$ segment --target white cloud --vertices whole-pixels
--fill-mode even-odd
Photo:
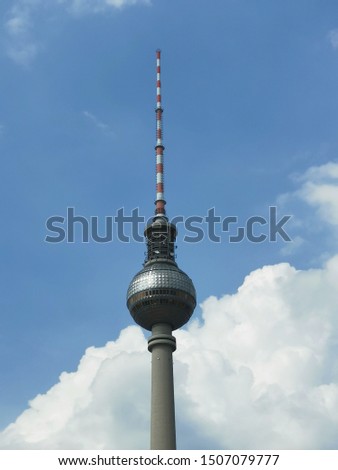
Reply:
[[[284,256],[290,256],[301,250],[309,250],[308,259],[310,263],[315,262],[318,266],[318,261],[327,259],[337,250],[338,244],[337,228],[338,222],[338,162],[329,162],[319,166],[313,166],[301,175],[293,175],[294,182],[299,186],[295,191],[280,195],[277,200],[279,208],[285,212],[294,214],[288,224],[289,232],[293,242],[284,246],[279,252]]]
[[[302,175],[297,178],[300,181],[306,181],[310,180],[315,181],[321,181],[329,179],[332,180],[338,180],[338,163],[332,161],[327,163],[320,166],[315,166],[311,167]]]
[[[8,56],[16,63],[23,66],[28,66],[37,55],[39,48],[38,42],[33,38],[32,29],[33,25],[31,16],[32,14],[32,9],[36,6],[35,2],[20,1],[10,11],[8,15],[9,17],[5,24],[5,29],[7,33],[7,46],[6,51]]]
[[[17,64],[23,66],[29,66],[42,48],[41,41],[36,40],[36,17],[39,12],[44,11],[44,15],[48,15],[48,11],[56,7],[65,7],[68,12],[74,14],[89,14],[103,12],[112,9],[120,9],[124,7],[139,4],[150,4],[150,0],[50,0],[46,1],[38,0],[16,0],[13,7],[7,12],[7,19],[4,26],[7,35],[6,40],[6,53]]]
[[[316,209],[318,214],[322,220],[331,225],[338,226],[338,163],[330,162],[326,164],[318,167],[311,167],[300,179],[303,183],[301,189],[297,192],[298,196],[308,204]]]
[[[150,4],[152,0],[59,0],[59,3],[64,4],[68,7],[68,9],[74,13],[96,13],[104,11],[110,8],[120,9],[124,7],[139,4]]]
[[[7,21],[6,26],[7,30],[10,35],[18,35],[26,33],[29,28],[29,22],[27,16],[26,16],[22,14],[21,15],[17,13],[17,15],[12,17]]]
[[[330,41],[331,45],[334,49],[338,49],[338,29],[334,29],[330,31],[329,30],[328,37]]]
[[[280,253],[284,256],[289,256],[295,253],[304,245],[305,241],[301,236],[297,235],[290,242],[286,244],[281,248]]]
[[[39,50],[39,45],[32,42],[30,44],[29,42],[25,43],[26,42],[20,40],[15,43],[10,44],[7,49],[7,54],[13,61],[19,65],[26,66],[30,65],[36,56]]]
[[[149,393],[148,353],[146,350],[144,336],[139,328],[132,326],[122,331],[117,341],[108,343],[104,348],[88,348],[80,362],[77,371],[73,373],[62,373],[59,382],[44,395],[39,395],[30,402],[30,406],[18,419],[15,424],[11,425],[2,433],[0,447],[19,448],[109,448],[111,444],[120,448],[147,446],[145,430],[148,426],[149,416],[146,397]]]
[[[93,114],[87,111],[84,111],[83,114],[87,119],[95,125],[95,127],[102,131],[104,133],[108,135],[114,135],[114,134],[109,125],[105,123],[104,123]]]

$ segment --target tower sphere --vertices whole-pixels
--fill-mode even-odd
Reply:
[[[149,331],[157,323],[165,323],[171,325],[173,330],[177,329],[187,323],[191,316],[196,305],[196,292],[193,283],[186,273],[179,269],[175,262],[168,260],[155,260],[147,262],[145,267],[135,275],[130,284],[127,293],[127,306],[136,323]]]

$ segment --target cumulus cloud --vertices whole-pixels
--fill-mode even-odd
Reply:
[[[190,430],[179,435],[180,448],[294,448],[298,449],[337,448],[338,418],[338,319],[336,312],[338,301],[338,256],[334,256],[320,269],[298,270],[286,263],[261,268],[249,274],[235,294],[220,298],[210,297],[202,305],[202,321],[192,321],[187,330],[177,331],[178,350],[174,353],[178,430]],[[150,358],[143,333],[138,327],[132,326],[122,331],[118,339],[101,348],[90,347],[81,360],[77,372],[62,374],[59,382],[46,393],[33,399],[28,409],[12,424],[0,434],[0,447],[5,448],[40,448],[115,449],[148,448],[150,377]]]
[[[321,219],[330,224],[336,226],[338,225],[338,163],[330,162],[319,167],[311,167],[300,179],[303,183],[301,188],[297,193],[305,202],[316,209]]]
[[[150,392],[150,372],[148,366],[148,354],[144,337],[139,327],[132,326],[123,330],[116,341],[107,343],[105,347],[99,348],[92,347],[88,348],[81,360],[76,372],[61,374],[59,382],[45,394],[39,395],[32,400],[28,409],[0,435],[0,448],[88,448],[128,448],[147,447],[146,434],[149,418],[149,409],[146,398]]]
[[[337,323],[335,311],[338,299],[337,282],[338,257],[334,257],[320,270],[298,271],[287,263],[264,267],[251,273],[236,294],[217,299],[212,296],[203,303],[203,324],[190,328],[188,333],[180,333],[191,346],[187,351],[180,350],[178,354],[188,367],[187,404],[197,427],[203,424],[213,436],[216,448],[327,448],[337,446],[335,435],[338,429],[337,413],[334,407],[338,400],[337,361],[332,349],[337,346]],[[189,400],[195,405],[189,407]]]
[[[289,256],[294,254],[299,251],[309,250],[308,260],[312,263],[321,260],[328,259],[333,252],[336,252],[338,239],[337,233],[338,217],[338,163],[333,161],[322,165],[310,167],[305,173],[298,175],[293,175],[293,179],[298,188],[294,191],[279,196],[277,201],[279,206],[282,210],[294,214],[288,224],[290,235],[293,241],[281,249],[281,254],[285,256]]]

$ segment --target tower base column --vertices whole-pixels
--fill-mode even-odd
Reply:
[[[152,354],[152,371],[151,394],[151,450],[176,450],[176,445],[175,412],[174,397],[173,365],[172,352],[176,350],[176,340],[172,335],[172,327],[168,324],[159,323],[152,326],[152,335],[148,341],[148,349]]]

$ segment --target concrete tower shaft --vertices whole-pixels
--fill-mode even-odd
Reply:
[[[172,336],[170,326],[166,324],[160,323],[153,326],[152,335],[149,339],[148,344],[148,349],[152,355],[151,399],[151,440],[150,445],[151,449],[161,450],[176,449],[176,438],[175,415],[173,365],[172,353],[176,350],[176,339]]]

